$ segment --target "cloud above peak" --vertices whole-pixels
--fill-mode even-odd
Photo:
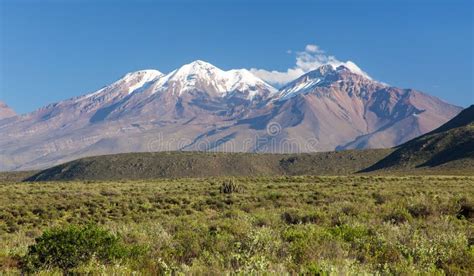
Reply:
[[[274,70],[269,71],[264,69],[251,68],[250,71],[255,75],[269,83],[276,86],[281,86],[289,82],[310,71],[314,70],[323,65],[328,64],[335,66],[343,65],[355,73],[362,75],[370,79],[370,76],[359,68],[356,64],[351,61],[342,62],[334,56],[326,54],[318,45],[312,44],[305,45],[305,51],[296,51],[296,57],[295,66],[284,71],[283,72]],[[287,53],[291,54],[292,50],[288,50]]]
[[[321,50],[318,45],[312,44],[308,44],[307,46],[306,44],[305,50],[306,52],[313,53],[323,53],[325,52]]]

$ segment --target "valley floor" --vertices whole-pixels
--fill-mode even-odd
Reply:
[[[172,272],[219,274],[230,272],[310,273],[347,274],[375,273],[394,274],[440,273],[474,275],[474,176],[361,176],[324,176],[236,178],[229,182],[228,178],[170,179],[143,181],[106,181],[19,183],[6,181],[0,184],[0,274],[19,274],[23,256],[27,253],[28,248],[44,230],[74,224],[81,225],[94,223],[118,236],[125,244],[141,247],[140,254],[119,261],[103,263],[93,258],[70,271],[97,274],[128,274],[134,271],[144,275]],[[41,271],[45,274],[60,273],[59,269],[46,267]]]

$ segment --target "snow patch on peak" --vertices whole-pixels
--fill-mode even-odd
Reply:
[[[290,98],[298,94],[302,93],[306,93],[310,91],[318,85],[322,80],[322,78],[314,78],[304,81],[298,82],[292,85],[290,85],[282,89],[278,98],[278,100],[285,100]]]
[[[158,77],[164,75],[164,74],[157,70],[153,69],[147,69],[145,70],[141,70],[127,73],[122,79],[123,80],[127,80],[138,77],[149,77],[147,78],[154,77]]]
[[[322,65],[315,70],[318,71],[323,74],[334,71],[338,72],[346,70],[350,71],[350,72],[364,77],[370,80],[372,80],[372,78],[352,61],[348,61],[344,62],[336,61],[338,62],[333,62]]]
[[[348,69],[352,72],[356,74],[360,75],[370,80],[372,80],[372,78],[365,72],[353,62],[351,61],[346,61],[346,62],[338,66],[343,66]]]
[[[320,86],[325,80],[328,76],[346,71],[362,76],[367,79],[372,80],[371,78],[354,63],[350,61],[345,62],[337,62],[329,63],[322,65],[316,69],[305,74],[301,76],[295,80],[289,83],[281,89],[279,94],[276,100],[285,100],[290,98],[298,94],[305,94],[315,89],[315,87]]]
[[[128,73],[113,83],[98,90],[94,92],[81,96],[72,99],[76,102],[79,102],[87,99],[109,93],[109,91],[113,90],[118,87],[123,85],[127,86],[127,91],[129,94],[141,88],[148,83],[155,81],[159,79],[165,75],[157,70],[151,69],[146,70],[141,70]]]
[[[186,64],[175,70],[169,74],[172,79],[179,80],[188,80],[190,81],[198,77],[208,79],[214,76],[218,76],[223,74],[223,71],[211,64],[200,60],[197,60],[190,63]]]
[[[260,86],[264,87],[274,94],[277,90],[265,82],[254,75],[246,69],[234,69],[226,72],[227,78],[226,87],[227,91],[244,90],[254,87]]]
[[[198,59],[182,66],[183,67],[201,68],[217,68],[217,67],[213,65],[208,62],[201,60]]]
[[[176,91],[179,95],[188,90],[195,89],[200,85],[204,85],[212,88],[223,97],[234,91],[248,91],[248,98],[251,99],[258,93],[258,89],[262,88],[276,94],[277,90],[245,69],[236,69],[225,71],[211,64],[201,60],[196,60],[177,69],[166,75],[156,82],[154,92],[165,90],[170,87],[179,87],[179,91]]]
[[[120,79],[128,84],[129,84],[128,91],[129,94],[140,89],[148,83],[155,81],[164,76],[164,74],[157,70],[142,70],[138,71],[126,74],[124,78]]]

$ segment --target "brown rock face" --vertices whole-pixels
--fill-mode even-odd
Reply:
[[[249,114],[248,119],[240,120],[233,126],[220,132],[213,133],[214,136],[225,137],[233,133],[238,137],[242,132],[242,128],[257,132],[259,137],[268,138],[268,143],[263,142],[241,150],[250,151],[293,152],[323,151],[370,148],[382,148],[393,147],[432,130],[438,127],[459,113],[461,108],[446,103],[436,98],[415,90],[392,87],[376,82],[357,74],[342,66],[335,68],[331,66],[325,66],[302,76],[285,87],[262,109],[256,110]],[[280,130],[268,136],[266,126],[273,124],[279,126]]]
[[[0,170],[38,169],[86,156],[127,152],[186,150],[264,152],[309,152],[342,149],[391,147],[437,128],[460,112],[460,108],[415,90],[390,87],[357,74],[344,67],[324,66],[300,77],[278,91],[246,70],[223,71],[205,62],[197,61],[186,65],[166,75],[154,70],[140,71],[128,74],[118,81],[91,94],[49,105],[31,113],[0,121]]]

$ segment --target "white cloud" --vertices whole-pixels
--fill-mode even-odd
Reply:
[[[262,69],[251,68],[250,71],[255,75],[267,82],[274,85],[280,86],[293,80],[297,78],[305,73],[302,69],[298,68],[291,68],[289,69],[285,72],[280,72],[275,70],[271,71],[269,71]]]
[[[369,78],[368,74],[361,70],[356,64],[351,61],[341,62],[335,56],[327,55],[318,45],[312,44],[305,45],[305,50],[296,52],[296,63],[294,67],[282,72],[274,70],[269,71],[264,69],[251,68],[250,71],[257,76],[271,84],[278,86],[281,86],[289,82],[310,71],[314,70],[323,65],[328,64],[335,66],[343,65],[345,66],[355,73],[362,75]],[[291,53],[289,50],[287,53]]]
[[[313,53],[324,53],[324,51],[322,51],[319,47],[319,46],[312,44],[308,44],[307,46],[306,44],[305,50],[306,52]]]

